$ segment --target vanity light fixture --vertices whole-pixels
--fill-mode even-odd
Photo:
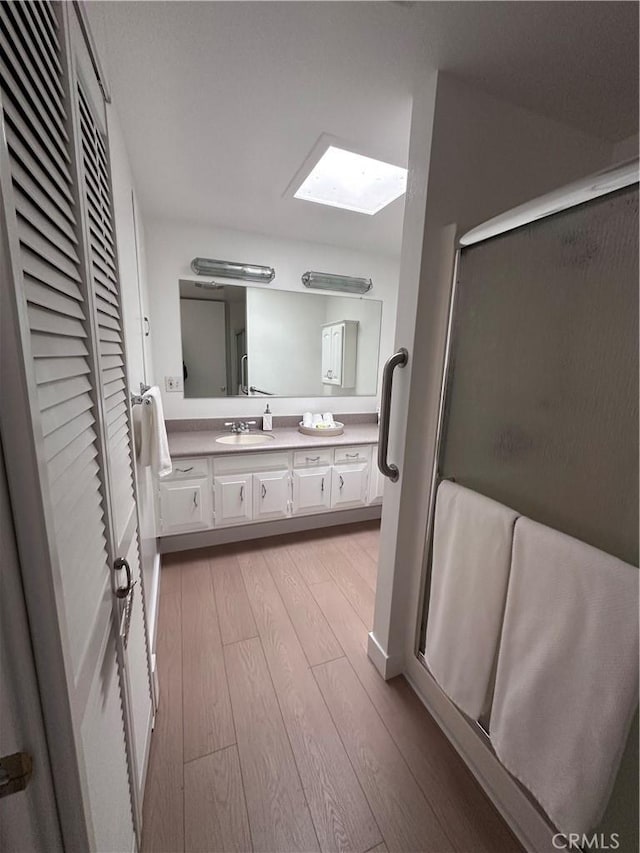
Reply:
[[[331,290],[352,293],[364,294],[372,289],[373,285],[371,278],[364,278],[338,275],[312,271],[307,271],[302,276],[302,282],[305,287],[323,290]]]
[[[407,178],[407,169],[330,145],[294,194],[295,198],[344,209],[368,215],[374,215],[406,192]]]
[[[276,275],[274,267],[224,261],[220,260],[196,257],[191,261],[191,270],[198,275],[214,276],[264,283],[270,283]]]

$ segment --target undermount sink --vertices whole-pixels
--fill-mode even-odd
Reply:
[[[233,445],[257,445],[266,443],[273,439],[274,435],[261,434],[234,433],[217,438],[215,442],[219,443]]]

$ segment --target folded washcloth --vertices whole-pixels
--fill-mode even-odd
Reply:
[[[331,428],[335,427],[335,424],[333,416],[331,412],[327,412],[322,415],[322,422],[327,426],[331,427]]]
[[[312,417],[312,426],[316,426],[321,423],[322,423],[322,416],[319,414],[313,414]]]
[[[309,428],[311,427],[313,423],[312,418],[312,413],[310,412],[305,412],[303,415],[302,421],[304,426]]]

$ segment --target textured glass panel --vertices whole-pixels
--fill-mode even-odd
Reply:
[[[638,557],[638,186],[611,194],[463,250],[456,303],[450,379],[441,458],[441,475],[493,498],[542,523],[562,531],[636,565]]]

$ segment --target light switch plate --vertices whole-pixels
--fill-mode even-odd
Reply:
[[[178,392],[183,390],[183,378],[179,376],[165,376],[165,390],[168,392]]]

